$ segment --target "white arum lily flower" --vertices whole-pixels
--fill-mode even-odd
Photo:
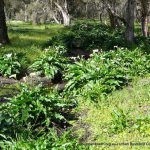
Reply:
[[[13,78],[16,79],[16,74],[12,74],[14,75],[9,76],[9,78]]]
[[[74,60],[78,59],[75,57],[70,57],[70,59]]]
[[[11,58],[12,57],[12,53],[8,54],[6,54],[6,56],[7,58]]]
[[[98,53],[99,51],[100,50],[97,49],[93,50],[93,53]]]
[[[114,48],[118,48],[118,46],[114,46]]]
[[[45,49],[46,52],[50,51],[48,50],[50,49]]]

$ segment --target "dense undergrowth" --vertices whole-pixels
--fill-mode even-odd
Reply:
[[[115,29],[111,27],[108,25],[100,24],[99,22],[83,21],[76,21],[72,26],[68,27],[61,31],[55,36],[50,39],[45,45],[46,46],[50,46],[61,45],[65,46],[68,50],[68,52],[72,50],[73,49],[82,49],[86,51],[90,51],[97,48],[106,51],[112,50],[114,47],[115,46],[129,48],[133,49],[137,47],[148,53],[150,52],[149,49],[150,45],[149,38],[145,38],[139,35],[138,31],[139,29],[137,25],[136,29],[138,37],[137,35],[135,38],[135,44],[131,45],[127,43],[124,37],[125,37],[125,31],[124,27],[118,29],[118,28]]]
[[[0,57],[0,75],[6,77],[19,79],[33,71],[38,77],[47,77],[50,81],[54,79],[55,75],[61,74],[61,82],[67,81],[65,88],[62,92],[56,91],[53,89],[46,89],[42,87],[33,87],[25,85],[21,86],[18,95],[8,99],[8,103],[1,103],[0,108],[0,125],[2,128],[0,131],[0,145],[2,149],[57,149],[89,149],[89,146],[82,146],[78,144],[78,139],[81,143],[95,141],[99,142],[107,140],[113,142],[107,137],[113,137],[117,136],[116,142],[123,133],[127,134],[131,132],[138,132],[137,135],[142,137],[149,136],[150,123],[149,114],[145,115],[138,113],[132,117],[132,113],[134,114],[136,107],[147,105],[149,106],[149,80],[145,80],[148,84],[141,85],[143,89],[139,90],[140,85],[132,91],[136,97],[136,91],[146,91],[145,95],[137,99],[131,95],[123,99],[120,95],[122,94],[126,96],[129,91],[125,94],[123,90],[131,86],[136,77],[144,77],[150,73],[149,41],[137,36],[136,41],[139,44],[130,47],[126,43],[123,38],[124,29],[113,29],[105,25],[100,25],[97,23],[82,22],[74,24],[70,27],[62,29],[60,33],[56,31],[47,44],[41,39],[37,39],[32,31],[32,37],[27,25],[20,24],[21,29],[19,31],[15,26],[10,30],[10,34],[14,33],[12,39],[15,34],[22,34],[17,38],[26,38],[30,35],[33,41],[29,41],[24,45],[19,46],[18,42],[7,47],[2,47],[2,53]],[[72,50],[80,49],[91,52],[87,60],[83,57],[76,57],[70,58],[67,54]],[[81,133],[77,133],[71,128],[77,124],[79,131],[83,128],[87,132],[94,132],[87,135]],[[80,126],[76,120],[77,114],[81,114],[78,119],[82,118],[85,119]],[[84,124],[88,124],[89,129],[85,129]],[[43,25],[39,35],[43,34]],[[49,29],[56,28],[53,24]],[[50,35],[45,32],[47,39]],[[113,94],[120,92],[116,97]],[[35,27],[34,32],[38,34]],[[98,124],[94,119],[98,119]],[[132,111],[129,109],[131,104]],[[34,40],[36,41],[34,46]],[[87,110],[87,116],[85,113]]]
[[[92,54],[90,58],[88,60],[82,59],[79,61],[77,61],[73,64],[69,64],[65,75],[64,75],[66,80],[68,80],[68,82],[66,86],[66,91],[70,92],[71,91],[75,91],[81,93],[85,93],[82,91],[86,91],[86,92],[91,99],[96,100],[96,96],[101,94],[106,95],[110,93],[115,90],[120,89],[124,86],[129,84],[129,83],[133,78],[135,76],[143,76],[148,73],[150,72],[150,56],[142,54],[142,52],[138,49],[133,50],[135,51],[130,51],[126,49],[122,48],[115,48],[117,49],[109,52],[98,52],[98,51]]]
[[[29,149],[35,149],[39,148],[44,150],[45,149],[63,149],[72,148],[78,145],[74,140],[69,140],[69,134],[66,133],[62,136],[69,124],[67,118],[71,112],[72,108],[76,107],[73,99],[69,100],[65,99],[56,92],[51,90],[51,93],[48,89],[44,89],[39,87],[33,89],[23,85],[19,94],[0,106],[0,123],[1,129],[0,133],[1,147],[5,149],[6,148],[13,148],[18,149],[22,148]]]

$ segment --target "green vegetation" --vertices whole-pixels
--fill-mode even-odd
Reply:
[[[82,22],[76,23],[72,26],[64,28],[55,24],[34,26],[28,23],[18,22],[9,23],[9,33],[12,44],[7,46],[0,47],[0,75],[6,77],[17,77],[17,81],[23,82],[22,78],[31,73],[37,73],[38,78],[43,77],[53,80],[56,74],[60,73],[62,78],[60,83],[67,82],[65,88],[60,91],[52,88],[54,87],[46,88],[39,86],[29,85],[17,83],[18,84],[1,87],[0,95],[12,93],[13,92],[6,89],[17,87],[17,94],[6,99],[7,101],[0,104],[0,126],[2,127],[0,131],[0,147],[3,149],[29,149],[38,150],[53,149],[60,150],[64,149],[68,150],[75,149],[112,149],[115,147],[103,146],[95,146],[81,145],[88,143],[107,143],[148,142],[150,138],[150,117],[149,113],[150,87],[150,58],[148,46],[144,43],[145,39],[138,37],[135,39],[140,41],[137,46],[136,43],[130,47],[123,40],[122,35],[124,29],[117,30],[104,25],[100,25],[95,22]],[[87,60],[83,57],[70,57],[70,52],[80,49],[85,52],[91,52]],[[123,149],[123,146],[118,146],[118,149]]]
[[[143,78],[135,78],[133,83],[121,90],[114,92],[103,99],[103,98],[99,99],[98,103],[92,103],[83,97],[84,96],[80,97],[80,102],[79,106],[80,114],[80,121],[75,124],[73,128],[77,128],[76,133],[80,139],[82,139],[83,143],[129,143],[131,142],[136,143],[140,143],[149,141],[150,137],[150,120],[149,115],[150,107],[150,76]],[[116,146],[108,146],[106,145],[101,147],[99,146],[91,146],[91,149],[97,149],[95,150],[104,149],[111,149],[109,150],[118,149],[118,150],[125,149],[138,149],[138,150],[142,149],[144,150],[150,148],[147,146],[122,146],[124,145]]]
[[[50,79],[53,79],[56,74],[61,73],[63,73],[61,72],[65,70],[64,69],[67,63],[68,63],[67,59],[62,56],[63,55],[65,51],[63,47],[55,47],[55,49],[53,49],[49,47],[50,48],[45,49],[46,52],[32,64],[29,68],[34,71],[37,72],[38,72],[42,75],[45,76]]]
[[[127,85],[132,80],[134,76],[142,76],[150,72],[150,56],[142,54],[139,49],[135,49],[134,51],[130,51],[126,49],[122,48],[115,48],[117,49],[109,52],[98,52],[98,51],[92,54],[91,58],[87,60],[82,59],[79,61],[77,61],[73,64],[69,64],[65,75],[64,75],[66,80],[68,80],[67,86],[66,87],[66,91],[70,92],[71,91],[75,90],[77,93],[77,91],[81,92],[86,91],[85,94],[87,94],[89,98],[90,96],[94,101],[96,100],[96,96],[101,95],[101,94],[106,95],[117,89],[119,89],[123,87],[121,86]]]
[[[4,55],[4,56],[0,58],[0,75],[7,77],[14,76],[16,79],[16,76],[20,74],[21,72],[22,67],[19,61],[18,62],[19,57],[15,54],[11,53],[7,54]]]
[[[143,52],[145,52],[144,51],[148,53],[150,52],[149,50],[150,42],[149,37],[147,38],[144,37],[139,34],[139,25],[137,24],[135,29],[138,35],[135,39],[135,44],[129,45],[126,41],[124,36],[125,32],[125,30],[122,26],[122,28],[113,28],[108,25],[101,24],[100,22],[84,21],[77,21],[76,23],[71,26],[65,28],[65,30],[60,31],[60,32],[46,43],[46,47],[47,45],[52,46],[59,45],[63,45],[69,50],[77,48],[78,49],[82,49],[86,51],[90,51],[94,49],[101,49],[105,51],[108,51],[114,49],[114,46],[129,48],[133,49],[137,48],[141,48]]]
[[[59,33],[59,34],[55,36],[49,41],[49,45],[63,45],[67,47],[69,49],[76,48],[80,48],[86,50],[90,50],[98,48],[102,48],[104,50],[108,50],[113,49],[114,45],[121,46],[126,46],[125,40],[123,37],[123,35],[124,29],[115,29],[115,30],[109,26],[101,24],[98,22],[79,21],[74,24],[75,25],[70,26],[65,30],[66,32],[63,31]]]
[[[64,114],[69,113],[69,110],[67,110],[73,106],[73,102],[71,100],[69,101],[65,100],[61,97],[55,92],[49,91],[45,89],[36,87],[37,88],[33,89],[23,86],[19,94],[13,98],[12,98],[6,103],[1,106],[1,127],[3,127],[3,130],[1,130],[0,135],[8,133],[11,135],[14,133],[19,133],[19,130],[26,131],[26,132],[31,130],[35,134],[38,130],[38,134],[47,130],[51,126],[58,123],[62,125],[66,123],[67,123],[67,119],[61,114],[64,113]]]
[[[35,26],[29,23],[15,21],[8,23],[9,32],[9,36],[11,41],[11,45],[10,45],[3,47],[0,48],[0,53],[3,54],[9,53],[12,52],[16,53],[20,53],[26,57],[27,57],[28,64],[32,62],[41,55],[42,51],[42,48],[45,42],[45,41],[49,40],[50,37],[52,37],[57,34],[57,32],[61,30],[63,26],[59,25],[52,24],[50,25],[41,25]]]

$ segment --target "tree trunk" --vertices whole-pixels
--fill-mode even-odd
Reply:
[[[110,24],[112,28],[119,28],[120,26],[120,24],[118,19],[115,15],[114,17],[114,13],[113,15],[110,11],[109,14]]]
[[[103,13],[99,12],[99,19],[101,23],[103,23],[102,14]]]
[[[24,11],[25,15],[24,21],[27,22],[28,20],[27,8],[27,4],[25,4],[25,13]]]
[[[126,24],[127,22],[126,26],[125,37],[127,41],[127,42],[132,43],[134,42],[134,23],[135,15],[134,17],[135,9],[135,5],[136,7],[135,2],[135,0],[128,0],[127,4],[126,15]]]
[[[148,37],[148,16],[146,15],[142,15],[141,21],[142,27],[142,32],[144,37]]]
[[[71,21],[71,18],[69,12],[68,14],[67,6],[67,2],[66,0],[64,5],[66,6],[64,8],[58,4],[59,3],[54,2],[58,9],[62,14],[63,19],[63,23],[65,26],[69,26]]]
[[[142,32],[144,37],[148,37],[148,22],[149,12],[150,0],[140,0],[142,9],[141,18],[141,24]]]
[[[10,43],[7,32],[6,20],[5,16],[4,7],[4,1],[2,0],[0,0],[0,43],[2,44],[6,44]]]
[[[115,3],[113,6],[109,1],[103,0],[102,0],[103,4],[107,10],[109,16],[110,22],[111,27],[116,28],[116,27],[120,27],[121,25],[121,21],[125,26],[126,24],[126,20],[117,13]]]

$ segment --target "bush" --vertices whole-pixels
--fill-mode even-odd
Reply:
[[[62,73],[62,72],[64,69],[68,61],[65,57],[62,56],[64,52],[65,52],[64,47],[60,46],[59,47],[55,47],[55,49],[50,48],[46,49],[45,53],[39,58],[29,67],[32,71],[39,72],[41,73],[41,75],[45,76],[49,79],[53,79],[56,74],[58,73]]]
[[[147,53],[150,54],[150,48],[149,50],[150,44],[150,38],[148,37],[144,38],[146,37],[142,37],[138,36],[140,37],[136,37],[136,41],[135,41],[137,46],[141,49],[143,49],[141,50]]]
[[[96,48],[101,48],[108,51],[108,50],[113,49],[114,46],[122,46],[126,47],[127,46],[124,39],[124,33],[123,35],[124,29],[114,29],[109,26],[98,23],[86,22],[78,22],[76,23],[70,27],[66,28],[65,30],[61,32],[50,40],[47,45],[55,46],[56,45],[64,45],[67,49],[80,48],[86,50],[92,50]]]
[[[28,137],[22,136],[24,135],[19,136],[16,140],[14,139],[6,139],[2,141],[0,141],[1,148],[4,149],[10,149],[17,150],[19,149],[32,150],[30,149],[35,150],[39,149],[42,150],[50,149],[57,150],[62,150],[74,149],[78,150],[87,149],[86,147],[81,146],[77,143],[76,139],[71,139],[74,138],[70,136],[70,132],[64,132],[63,135],[59,136],[57,134],[55,130],[51,129],[49,132],[39,137],[34,138]]]
[[[0,124],[1,128],[0,135],[9,135],[15,136],[15,134],[29,131],[33,133],[34,134],[39,134],[45,132],[51,127],[53,127],[53,125],[57,125],[59,127],[65,128],[65,127],[68,123],[68,121],[65,116],[65,114],[69,115],[69,113],[74,105],[73,101],[67,100],[66,100],[60,96],[57,92],[50,91],[50,90],[37,87],[33,89],[28,87],[29,86],[23,86],[20,93],[16,96],[12,98],[6,103],[1,104],[0,109]]]
[[[22,66],[19,60],[19,59],[18,55],[14,53],[14,54],[12,53],[8,53],[10,54],[6,54],[1,57],[0,58],[0,75],[1,75],[5,77],[11,77],[11,76],[16,78],[17,76],[21,74],[22,68]]]
[[[66,91],[74,91],[78,92],[82,90],[87,91],[86,94],[90,96],[100,94],[98,95],[102,94],[106,95],[117,89],[119,89],[123,87],[121,86],[127,85],[130,80],[135,76],[139,76],[145,75],[145,74],[150,72],[150,62],[149,55],[144,55],[139,51],[141,50],[135,49],[134,51],[130,51],[126,49],[118,48],[117,49],[117,50],[101,53],[94,53],[91,57],[91,58],[87,60],[81,59],[78,63],[76,60],[75,64],[70,64],[68,65],[68,69],[66,70],[65,79],[69,81],[68,82],[66,86]],[[92,90],[94,93],[92,94],[91,95]],[[99,93],[95,93],[96,91]],[[97,88],[98,90],[94,89]]]

